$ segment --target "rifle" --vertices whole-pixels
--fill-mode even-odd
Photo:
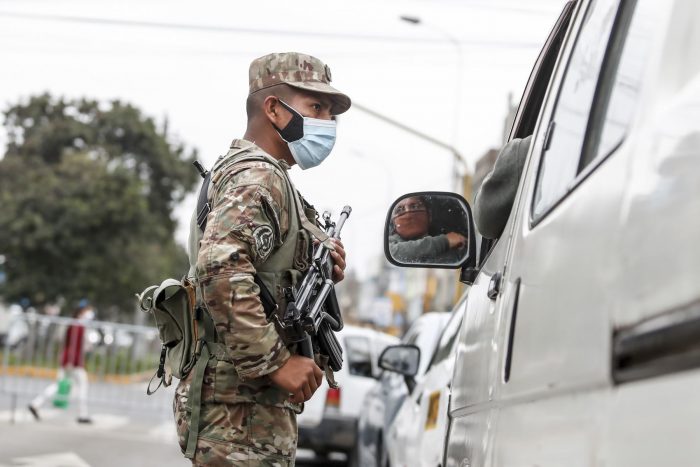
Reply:
[[[328,357],[328,366],[334,371],[339,371],[342,366],[342,350],[334,333],[343,329],[343,321],[335,293],[334,284],[331,277],[333,264],[330,258],[331,248],[321,241],[315,247],[313,260],[301,283],[296,289],[292,288],[285,290],[287,305],[282,321],[282,325],[290,342],[297,343],[298,354],[313,359],[316,352]],[[339,239],[342,228],[351,211],[351,206],[344,206],[337,223],[331,221],[330,213],[326,212],[323,215],[325,232],[331,238]]]

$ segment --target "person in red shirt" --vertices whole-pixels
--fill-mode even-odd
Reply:
[[[88,386],[88,380],[85,368],[84,346],[85,342],[85,330],[84,321],[94,319],[94,312],[91,306],[85,300],[81,300],[74,314],[75,321],[67,327],[63,350],[61,354],[61,367],[57,373],[57,381],[49,385],[45,390],[32,400],[28,407],[29,410],[36,420],[40,420],[39,410],[44,403],[56,395],[58,388],[58,382],[68,376],[74,384],[78,395],[79,413],[77,420],[80,423],[93,423],[88,414],[87,400]]]

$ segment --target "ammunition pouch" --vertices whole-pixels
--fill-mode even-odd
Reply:
[[[160,363],[147,388],[147,394],[151,396],[161,385],[170,386],[173,376],[179,379],[185,378],[191,371],[195,371],[190,388],[190,400],[192,412],[186,457],[193,458],[198,434],[203,379],[208,360],[212,357],[221,358],[225,352],[222,345],[216,343],[216,336],[213,323],[207,311],[198,301],[195,285],[185,278],[181,281],[166,278],[159,286],[150,286],[137,296],[141,310],[152,314],[157,326],[162,345]],[[160,380],[156,389],[150,389],[155,378]]]
[[[165,279],[160,285],[148,287],[138,296],[140,309],[153,315],[157,327],[162,346],[161,357],[159,366],[154,377],[160,379],[160,383],[167,387],[171,382],[172,376],[181,379],[187,376],[195,365],[201,346],[200,340],[215,340],[206,330],[213,326],[207,323],[208,313],[197,305],[196,291],[194,285],[186,279],[182,281],[171,279]],[[158,388],[152,390],[150,383],[147,392],[150,394]]]

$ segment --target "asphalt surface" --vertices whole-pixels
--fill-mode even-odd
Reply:
[[[7,382],[11,377],[2,376],[5,380],[0,388],[0,467],[174,467],[191,465],[181,454],[177,442],[171,409],[173,387],[162,388],[153,396],[147,398],[142,384],[117,387],[90,385],[91,398],[89,405],[93,424],[77,424],[76,404],[73,400],[67,409],[53,408],[49,402],[40,411],[41,421],[36,421],[27,408],[30,399],[47,381],[32,381],[29,390],[25,380],[17,379]],[[300,451],[297,456],[297,466],[342,466],[346,464],[342,454],[333,455],[329,458],[317,459],[309,451]]]

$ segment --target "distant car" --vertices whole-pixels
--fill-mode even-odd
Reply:
[[[466,308],[466,300],[462,300],[456,307],[444,329],[432,358],[421,353],[419,360],[421,364],[425,361],[427,368],[424,375],[408,396],[404,399],[398,412],[388,429],[386,438],[387,460],[383,466],[417,466],[433,467],[441,464],[448,420],[448,406],[457,345],[457,339]],[[423,366],[416,363],[406,362],[402,366],[406,368]]]
[[[361,413],[358,426],[357,455],[361,466],[373,466],[384,467],[386,463],[386,448],[385,441],[386,430],[390,425],[403,401],[409,393],[408,384],[415,384],[415,380],[407,382],[403,376],[393,372],[383,371],[379,380],[366,395],[363,405],[364,409]],[[435,348],[441,333],[450,316],[449,312],[431,312],[422,315],[413,322],[401,341],[404,345],[416,345],[424,356],[418,370],[416,380],[420,380],[428,365],[430,356]]]
[[[380,373],[377,363],[378,357],[386,346],[399,343],[399,338],[370,329],[346,325],[337,335],[343,351],[343,368],[335,374],[335,378],[340,387],[336,389],[329,388],[325,378],[322,385],[304,406],[304,412],[297,417],[299,439],[298,448],[313,450],[316,455],[323,457],[332,452],[343,452],[347,454],[350,466],[355,464],[355,445],[357,434],[357,424],[365,395],[375,382]]]

